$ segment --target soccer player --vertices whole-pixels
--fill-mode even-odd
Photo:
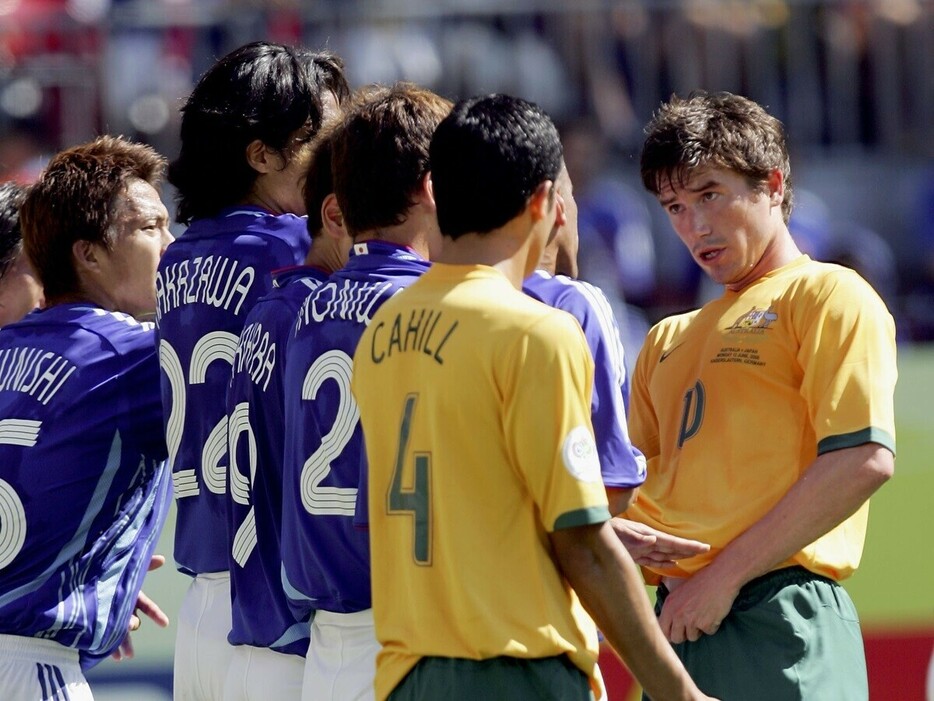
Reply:
[[[22,254],[22,237],[19,222],[19,210],[26,193],[26,188],[14,182],[0,183],[0,327],[18,320],[43,303],[42,288],[37,279],[26,256]]]
[[[374,613],[381,650],[377,659],[376,699],[590,699],[601,690],[596,678],[597,632],[571,587],[577,590],[609,640],[656,699],[701,698],[655,622],[638,571],[612,530],[590,419],[593,362],[580,326],[571,316],[521,294],[521,285],[538,263],[556,221],[557,199],[553,184],[562,167],[562,150],[554,124],[538,107],[517,98],[495,95],[460,102],[436,130],[430,146],[431,179],[444,244],[430,271],[375,313],[356,350],[352,383],[366,439]]]
[[[171,501],[158,378],[159,368],[153,323],[138,320],[154,315],[156,265],[170,241],[168,214],[158,194],[165,162],[152,148],[113,137],[103,137],[55,155],[21,206],[24,247],[44,287],[47,306],[0,330],[0,502],[4,504],[0,528],[0,687],[5,699],[92,698],[83,672],[117,650],[127,634],[142,583]]]
[[[617,324],[608,300],[598,287],[577,279],[579,239],[577,225],[577,208],[571,180],[567,168],[563,166],[555,182],[558,204],[555,229],[534,272],[523,282],[523,292],[551,306],[566,311],[576,318],[583,331],[594,362],[594,380],[591,404],[591,417],[601,469],[611,514],[622,514],[630,504],[637,488],[645,479],[645,457],[630,442],[626,415],[629,398],[629,381],[624,362],[624,352]],[[678,559],[705,552],[710,547],[700,542],[678,538],[626,519],[614,518],[611,525],[637,564],[671,566]]]
[[[280,699],[300,699],[309,633],[308,617],[297,623],[292,615],[282,586],[280,544],[284,437],[284,382],[285,352],[299,308],[307,295],[347,261],[351,240],[344,227],[332,188],[330,142],[323,133],[318,136],[305,182],[305,197],[311,246],[304,265],[273,271],[273,290],[258,301],[246,318],[233,363],[233,378],[227,395],[230,468],[229,508],[232,545],[230,556],[232,625],[229,641],[235,647],[225,686],[225,701]]]
[[[753,101],[730,93],[697,94],[663,103],[649,124],[641,158],[642,180],[666,211],[675,231],[702,270],[725,290],[699,310],[667,318],[651,329],[633,373],[630,431],[634,442],[648,457],[648,477],[627,515],[662,531],[711,543],[711,551],[678,562],[676,571],[649,570],[650,580],[658,585],[657,607],[661,627],[701,689],[726,699],[866,699],[868,694],[864,653],[856,610],[839,582],[858,566],[866,530],[869,498],[893,473],[895,447],[893,397],[897,371],[894,321],[878,296],[853,270],[813,261],[799,252],[786,226],[792,207],[791,171],[782,123]]]
[[[406,83],[373,90],[348,113],[332,138],[335,195],[354,244],[348,263],[305,299],[287,350],[285,404],[286,445],[283,508],[283,574],[297,613],[303,616],[315,610],[304,680],[303,700],[329,698],[352,701],[372,698],[377,644],[373,627],[369,554],[365,501],[360,503],[366,464],[356,405],[350,391],[351,357],[376,308],[427,270],[429,257],[440,240],[428,172],[428,148],[433,131],[452,105],[430,91]]]
[[[272,290],[271,270],[301,264],[310,248],[301,183],[308,166],[312,139],[349,90],[337,57],[265,42],[244,45],[218,61],[199,81],[183,109],[180,156],[169,166],[169,180],[178,190],[177,220],[190,226],[168,250],[158,272],[158,325],[165,427],[178,512],[174,553],[178,569],[194,577],[179,612],[175,653],[175,699],[221,699],[232,648],[226,639],[231,628],[226,497],[228,472],[226,393],[239,336],[246,316],[258,298]]]

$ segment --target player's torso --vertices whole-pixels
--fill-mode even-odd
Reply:
[[[539,317],[556,313],[513,289],[503,277],[490,280],[488,273],[452,288],[435,276],[437,265],[426,277],[384,307],[363,336],[356,355],[355,395],[373,421],[374,432],[367,432],[373,576],[381,585],[373,591],[379,638],[397,652],[477,658],[499,654],[558,654],[537,636],[552,625],[563,632],[552,637],[551,644],[574,628],[571,601],[550,564],[541,522],[506,436],[519,380],[516,370],[521,364],[522,330]],[[534,406],[522,418],[546,429],[553,417],[536,415]],[[490,619],[477,613],[487,607],[512,611],[509,617]],[[531,595],[524,574],[537,572],[541,583]]]
[[[0,630],[25,635],[39,634],[86,649],[101,642],[115,593],[97,592],[101,577],[122,577],[113,552],[126,539],[156,538],[166,504],[157,501],[158,479],[165,487],[164,444],[160,437],[162,417],[158,394],[158,370],[152,324],[141,324],[130,317],[83,305],[59,305],[6,328],[0,335],[0,490],[7,514],[1,525],[5,535],[0,553]]]
[[[276,276],[276,288],[257,303],[247,318],[233,363],[233,375],[228,395],[228,428],[230,471],[228,508],[232,538],[230,557],[233,626],[230,639],[233,644],[271,646],[289,636],[287,632],[296,625],[281,585],[281,558],[279,544],[281,526],[283,446],[284,442],[283,385],[286,347],[291,336],[296,315],[305,297],[326,278],[324,274],[309,268],[298,268]],[[307,623],[299,624],[305,633],[296,640],[289,640],[280,651],[303,654],[307,644]]]
[[[357,406],[350,389],[353,355],[360,337],[377,309],[388,299],[415,280],[428,268],[428,263],[407,249],[369,241],[358,245],[349,263],[309,295],[301,307],[287,353],[285,385],[286,445],[283,521],[283,556],[285,572],[295,590],[291,596],[305,600],[305,606],[341,612],[370,608],[369,543],[366,531],[365,505],[360,504],[361,470],[365,469],[365,456]]]
[[[175,558],[181,568],[195,573],[227,570],[227,543],[224,498],[227,483],[226,392],[239,339],[246,317],[257,300],[271,289],[271,270],[301,263],[308,248],[303,219],[289,215],[276,217],[249,210],[235,211],[217,219],[196,222],[170,246],[160,263],[157,279],[157,295],[163,401],[166,411],[166,436],[169,448],[178,513]]]

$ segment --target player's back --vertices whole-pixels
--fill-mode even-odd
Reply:
[[[353,387],[363,421],[369,465],[369,498],[376,627],[381,644],[377,681],[378,698],[390,690],[422,655],[486,660],[495,656],[535,657],[591,655],[592,625],[556,569],[547,545],[547,531],[574,520],[583,503],[607,509],[589,425],[589,391],[593,366],[579,327],[571,317],[519,293],[498,271],[482,266],[447,266],[436,263],[424,277],[381,308],[362,338],[355,356]],[[573,476],[564,462],[581,472]]]
[[[80,650],[85,667],[114,649],[122,639],[168,508],[169,481],[158,387],[158,366],[153,325],[87,304],[61,304],[32,314],[0,331],[0,494],[8,509],[0,558],[0,633],[48,638]]]
[[[269,647],[280,652],[304,655],[308,644],[308,622],[297,623],[290,611],[281,582],[281,553],[280,548],[284,435],[284,382],[285,350],[292,333],[296,316],[305,298],[328,277],[322,270],[307,266],[298,266],[274,272],[274,289],[257,302],[247,317],[234,360],[231,384],[227,395],[229,422],[230,489],[228,495],[229,524],[232,537],[230,560],[232,616],[231,644]]]
[[[227,422],[225,398],[235,351],[247,315],[257,299],[271,290],[271,270],[301,263],[310,245],[304,218],[289,214],[274,215],[252,206],[222,211],[216,218],[196,220],[167,250],[160,263],[157,278],[158,322],[163,403],[166,415],[165,432],[169,450],[178,515],[174,555],[180,568],[190,573],[226,572],[228,544],[225,499],[227,484]]]
[[[346,614],[371,608],[369,549],[364,502],[360,503],[361,478],[365,471],[365,454],[355,401],[350,391],[352,357],[359,340],[374,313],[391,296],[417,279],[430,264],[411,249],[385,242],[371,241],[354,245],[349,262],[307,297],[299,314],[294,333],[287,350],[285,400],[286,437],[282,545],[283,566],[296,612],[305,616],[311,608]]]
[[[572,315],[581,326],[593,357],[595,370],[591,415],[605,486],[630,489],[642,485],[646,476],[646,460],[640,451],[631,444],[626,416],[629,402],[629,382],[624,359],[624,351],[618,326],[610,304],[603,292],[592,284],[560,275],[553,276],[542,270],[537,270],[523,282],[523,291],[535,299]]]

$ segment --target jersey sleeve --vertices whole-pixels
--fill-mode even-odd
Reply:
[[[656,363],[658,337],[654,328],[648,335],[637,358],[632,377],[629,419],[629,429],[632,442],[643,454],[650,466],[652,460],[658,458],[660,451],[659,426],[649,391],[650,370]]]
[[[842,270],[819,289],[816,299],[810,300],[799,320],[801,341],[798,359],[804,373],[801,391],[808,405],[812,424],[818,444],[818,454],[872,442],[878,443],[895,453],[894,392],[897,375],[894,321],[880,298],[864,280],[851,271]]]
[[[514,377],[505,401],[504,428],[513,461],[536,503],[544,528],[548,531],[602,522],[610,518],[590,417],[590,403],[593,363],[580,328],[572,317],[561,312],[551,312],[517,341],[508,363]]]
[[[633,488],[642,484],[646,476],[646,460],[642,453],[634,447],[630,439],[626,408],[628,397],[627,373],[624,361],[624,351],[615,317],[605,295],[594,286],[582,282],[577,285],[581,298],[579,319],[594,361],[593,397],[591,405],[593,426],[604,484],[609,487],[622,488]]]

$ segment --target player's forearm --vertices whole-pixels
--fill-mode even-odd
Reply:
[[[654,701],[707,698],[699,692],[661,632],[645,591],[639,572],[607,522],[601,526],[580,527],[551,535],[562,571],[610,644],[620,655]]]
[[[870,444],[830,452],[818,457],[786,494],[766,515],[728,545],[711,565],[716,567],[726,583],[737,589],[750,580],[771,570],[854,514],[876,490],[890,478],[894,469],[894,458],[888,450],[877,444]]]

